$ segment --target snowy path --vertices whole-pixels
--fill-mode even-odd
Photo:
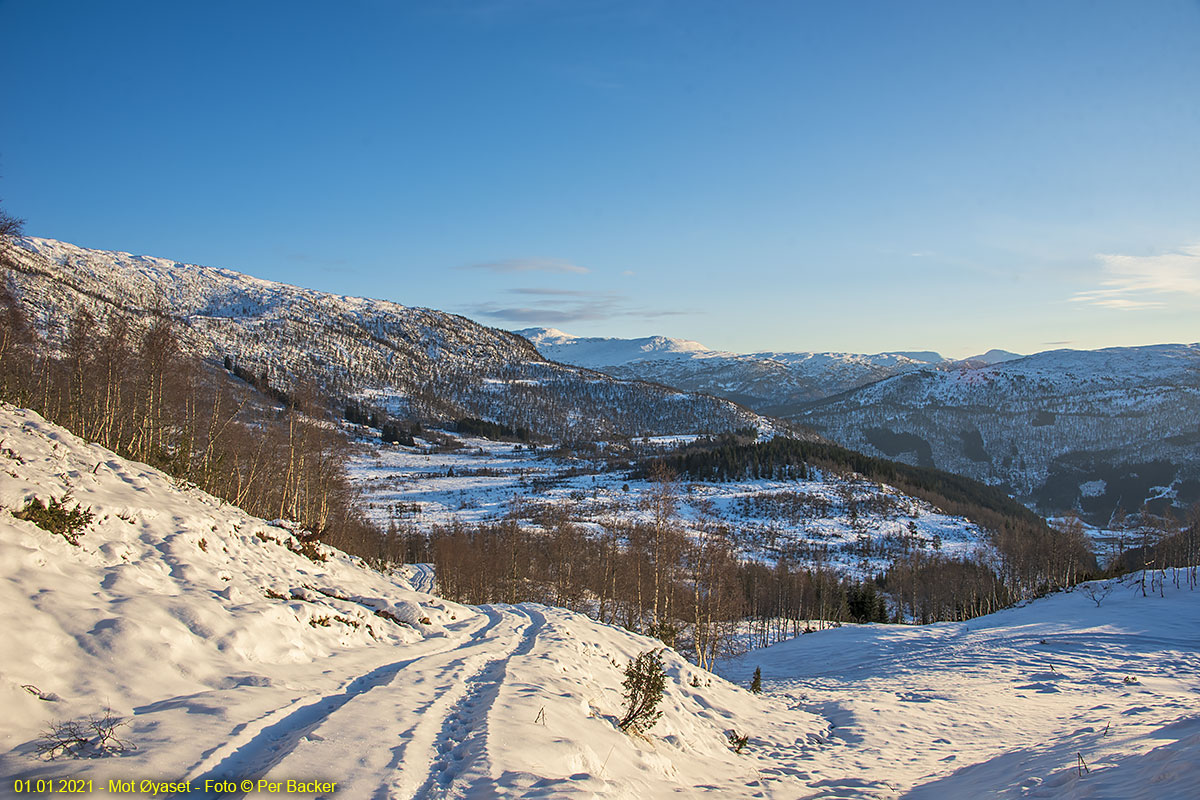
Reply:
[[[435,589],[436,579],[433,564],[423,563],[405,565],[403,569],[405,579],[414,591],[433,594]]]
[[[448,796],[453,785],[489,780],[487,753],[488,714],[503,681],[509,659],[530,652],[545,618],[532,608],[483,608],[480,615],[451,628],[449,637],[404,648],[405,659],[379,665],[316,699],[306,696],[258,718],[237,724],[228,734],[228,740],[206,754],[187,774],[200,787],[206,780],[285,779],[336,780],[344,786],[337,796],[406,799]],[[222,794],[222,798],[245,797],[248,793]],[[380,775],[389,775],[386,785],[377,785]],[[328,774],[314,774],[317,764]]]
[[[458,649],[443,664],[438,660],[431,664],[435,673],[428,694],[422,694],[423,705],[415,711],[416,720],[404,719],[399,737],[403,741],[393,749],[394,756],[387,767],[399,773],[386,797],[410,798],[451,796],[450,789],[456,783],[471,784],[490,781],[488,754],[489,713],[498,696],[511,658],[529,653],[545,620],[541,613],[528,609],[518,609],[529,620],[523,629],[518,629],[511,615],[484,608],[490,619],[487,637],[476,637],[464,648],[479,647],[478,651]],[[428,774],[412,789],[422,771]]]

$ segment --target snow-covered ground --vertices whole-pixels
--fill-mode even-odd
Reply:
[[[743,686],[761,665],[768,693],[758,697],[667,652],[665,717],[643,738],[618,731],[623,666],[655,642],[562,610],[533,605],[464,607],[413,590],[409,581],[426,580],[417,568],[386,576],[328,548],[323,563],[293,552],[291,534],[66,433],[29,412],[0,408],[0,602],[5,610],[0,668],[0,796],[17,796],[15,779],[82,778],[107,797],[109,779],[193,782],[190,797],[203,797],[206,779],[336,782],[337,788],[300,795],[339,798],[664,797],[871,798],[1049,797],[1194,798],[1200,773],[1200,654],[1200,593],[1167,584],[1161,597],[1117,581],[1098,607],[1081,589],[966,623],[928,626],[847,626],[800,637],[725,665],[722,673]],[[88,718],[107,706],[128,723],[117,734],[136,748],[102,758],[45,760],[35,753],[39,738],[54,723]],[[58,498],[67,493],[95,515],[76,545],[9,514],[32,498]],[[741,754],[727,744],[730,730],[749,737]]]
[[[96,514],[77,545],[0,510],[0,602],[5,610],[0,674],[0,796],[16,796],[14,779],[80,778],[93,780],[94,795],[107,796],[109,779],[191,781],[196,798],[210,779],[336,781],[338,798],[592,797],[745,796],[754,793],[766,754],[734,754],[725,731],[768,730],[772,751],[793,752],[822,729],[821,719],[775,698],[757,698],[667,652],[665,715],[644,739],[619,731],[624,665],[656,642],[569,612],[538,606],[468,608],[413,591],[401,577],[386,577],[333,550],[319,564],[285,547],[292,534],[77,438],[29,413],[0,405],[0,503],[11,512],[35,497],[47,500],[65,495]],[[137,748],[101,759],[42,761],[35,747],[50,725],[99,715],[106,706],[130,723],[117,734]]]
[[[723,675],[744,682],[760,666],[766,690],[795,698],[797,705],[830,720],[826,744],[810,753],[805,767],[813,789],[797,797],[930,798],[1110,798],[1118,800],[1200,797],[1200,592],[1173,586],[1169,573],[1164,590],[1144,597],[1135,578],[1091,584],[965,623],[943,623],[922,627],[868,625],[829,629],[754,652],[724,666]]]
[[[603,459],[555,457],[548,448],[535,451],[524,446],[448,434],[463,446],[453,450],[436,449],[419,440],[415,448],[365,442],[349,471],[371,505],[376,520],[385,527],[391,522],[425,525],[492,520],[511,515],[530,517],[537,508],[551,506],[564,510],[576,521],[603,525],[616,520],[649,521],[653,513],[640,502],[651,489],[649,482],[629,479],[627,471],[606,471]],[[897,548],[906,537],[914,547],[939,548],[948,555],[969,556],[988,547],[986,534],[968,520],[943,514],[926,503],[877,484],[825,475],[808,480],[750,480],[719,483],[678,483],[679,515],[682,524],[695,527],[706,521],[725,525],[744,556],[771,562],[785,554],[791,563],[823,563],[857,575],[872,575],[886,568],[889,558],[881,544]],[[644,441],[640,446],[666,450],[685,441],[686,437],[658,437]]]

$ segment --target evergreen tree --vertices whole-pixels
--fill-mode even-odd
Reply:
[[[750,687],[750,692],[757,694],[761,693],[762,689],[761,677],[761,667],[756,667]]]
[[[640,654],[626,666],[625,679],[622,684],[627,704],[627,711],[618,724],[622,730],[632,729],[636,731],[643,732],[653,726],[661,716],[662,712],[656,709],[662,699],[665,686],[665,672],[660,653],[654,649]]]

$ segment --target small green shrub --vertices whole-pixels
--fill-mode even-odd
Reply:
[[[31,522],[44,530],[63,536],[70,544],[78,546],[78,538],[94,518],[94,513],[89,509],[84,509],[77,503],[72,509],[67,507],[70,497],[69,493],[59,498],[51,498],[48,504],[36,497],[28,501],[24,508],[13,512],[14,517]]]
[[[646,731],[656,723],[663,713],[656,708],[663,698],[665,686],[665,672],[660,652],[651,650],[640,654],[628,664],[625,670],[625,679],[622,683],[627,704],[627,711],[618,724],[622,730]]]
[[[750,692],[757,694],[762,692],[762,684],[761,667],[756,667],[750,687]]]
[[[675,647],[680,630],[679,626],[665,620],[660,621],[651,625],[647,633],[652,637],[657,638],[669,647]]]
[[[728,730],[726,734],[730,746],[735,752],[740,754],[748,742],[748,735],[744,734],[738,734],[736,730]]]

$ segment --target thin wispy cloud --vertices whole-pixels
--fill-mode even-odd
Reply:
[[[554,325],[573,322],[603,320],[623,317],[656,318],[686,315],[694,312],[671,309],[648,309],[633,304],[627,296],[621,294],[551,289],[522,288],[509,290],[511,294],[546,298],[532,303],[508,305],[502,302],[492,302],[479,304],[471,308],[472,314],[512,323]]]
[[[509,289],[509,293],[518,294],[540,296],[563,297],[591,297],[602,296],[602,293],[583,290],[572,290],[545,288],[528,287]]]
[[[521,323],[538,323],[552,325],[572,322],[605,319],[612,316],[604,307],[594,304],[574,306],[569,308],[553,309],[538,307],[507,307],[496,304],[484,304],[473,308],[475,314],[506,322]]]
[[[477,263],[462,266],[458,269],[469,270],[482,270],[501,274],[539,272],[566,274],[586,274],[591,271],[587,268],[562,259],[547,259],[523,258]]]
[[[1200,298],[1200,244],[1193,244],[1178,251],[1154,256],[1132,256],[1117,254],[1102,254],[1096,257],[1102,262],[1105,277],[1100,283],[1100,288],[1077,293],[1069,300],[1117,310],[1142,310],[1164,307],[1171,296],[1187,295]]]

